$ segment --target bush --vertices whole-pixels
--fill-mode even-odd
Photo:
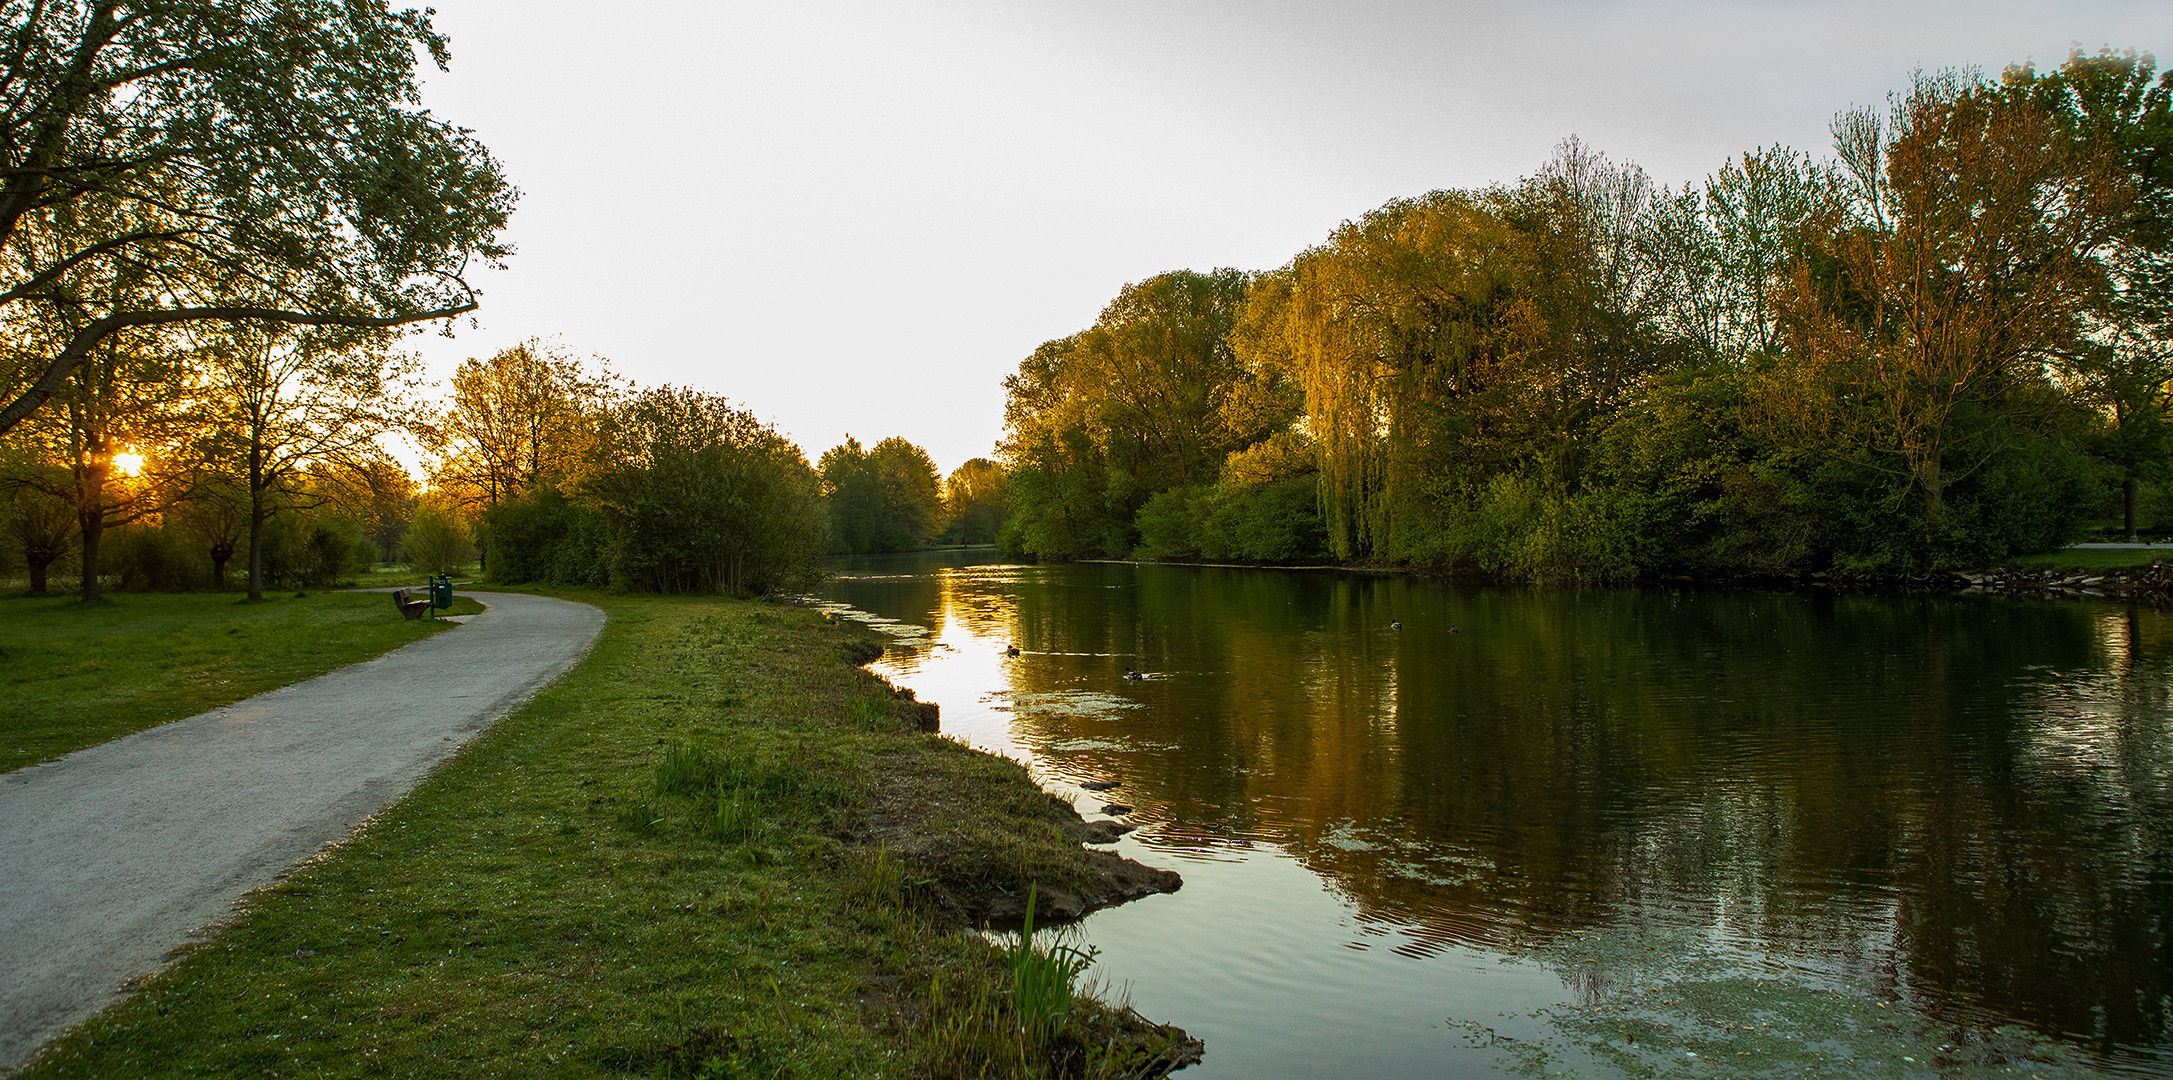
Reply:
[[[502,583],[530,582],[601,587],[609,583],[611,539],[607,521],[592,508],[568,499],[556,486],[544,484],[517,498],[500,504],[485,514],[492,542],[488,579]]]
[[[402,543],[403,560],[413,569],[426,574],[451,573],[468,565],[476,556],[476,549],[465,524],[442,508],[426,504],[417,509],[407,534]]]
[[[108,530],[102,539],[100,560],[103,570],[118,577],[119,587],[125,589],[167,592],[184,591],[207,587],[210,583],[210,565],[199,544],[181,530],[138,523]]]
[[[290,510],[275,516],[264,525],[263,570],[266,583],[273,588],[292,588],[332,584],[347,580],[366,557],[362,552],[375,549],[357,521],[327,510],[310,511]],[[246,550],[239,557],[246,563]]]

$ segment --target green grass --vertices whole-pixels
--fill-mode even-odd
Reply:
[[[88,608],[71,597],[21,594],[0,600],[0,698],[9,704],[0,714],[0,773],[228,704],[374,656],[454,625],[436,620],[404,621],[384,595],[331,592],[274,595],[261,604],[242,603],[231,593],[148,594],[119,592]],[[456,595],[454,615],[482,610],[476,600]]]
[[[382,563],[374,565],[355,574],[354,586],[361,588],[399,587],[424,585],[436,576],[432,573],[414,569],[405,564],[393,563]],[[470,566],[448,575],[452,581],[480,583],[481,575],[475,567]]]
[[[887,691],[850,660],[864,651],[865,631],[827,623],[804,609],[751,602],[579,595],[611,616],[589,657],[346,843],[257,895],[247,914],[133,995],[49,1048],[21,1077],[327,1076],[786,1077],[1116,1076],[1153,1071],[1154,1047],[1108,1043],[1123,1017],[1081,995],[1060,1033],[1030,1041],[1019,1032],[1005,952],[962,926],[939,902],[969,879],[1046,890],[1078,875],[1083,854],[1056,831],[1057,809],[1020,767],[884,720],[864,702]],[[912,857],[877,837],[914,838]],[[942,815],[898,817],[942,802]]]
[[[2031,568],[2051,568],[2085,570],[2141,566],[2147,566],[2159,561],[2173,560],[2173,548],[2161,547],[2154,549],[2068,549],[2036,555],[2019,557],[2009,561],[2008,565]]]

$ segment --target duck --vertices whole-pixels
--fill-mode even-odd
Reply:
[[[1401,625],[1400,621],[1392,621],[1387,628],[1392,631],[1400,631]]]
[[[1123,677],[1125,681],[1134,682],[1143,680],[1145,677],[1142,673],[1128,668]]]
[[[1021,650],[1015,645],[1008,645],[1003,654],[1008,657],[1016,657],[1021,655]]]

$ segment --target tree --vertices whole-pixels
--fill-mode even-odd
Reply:
[[[577,467],[593,441],[594,420],[610,404],[611,382],[608,372],[591,373],[579,362],[534,338],[485,358],[463,360],[452,379],[450,396],[441,412],[417,429],[424,447],[435,455],[434,482],[490,507],[522,494],[539,482],[562,480]]]
[[[74,543],[78,521],[71,502],[61,492],[68,490],[69,480],[65,469],[54,466],[30,466],[11,469],[5,477],[0,477],[0,522],[1,527],[22,553],[29,575],[31,592],[46,593],[50,565],[67,554]]]
[[[213,426],[214,455],[246,482],[249,510],[248,572],[250,601],[263,599],[263,527],[282,506],[315,506],[329,499],[329,492],[306,484],[312,470],[354,470],[379,457],[378,435],[402,423],[397,386],[412,374],[414,360],[393,356],[373,338],[329,330],[261,330],[239,325],[205,343],[203,364],[210,387],[205,414]]]
[[[1014,531],[1029,552],[1062,557],[1122,553],[1130,547],[1134,515],[1151,496],[1177,486],[1211,482],[1226,455],[1259,435],[1250,423],[1259,413],[1228,407],[1255,373],[1233,353],[1229,340],[1251,279],[1242,272],[1224,269],[1205,274],[1178,270],[1126,286],[1086,331],[1041,345],[1007,381],[1006,438],[1000,450],[1013,479]]]
[[[419,52],[444,69],[448,49],[423,12],[390,10],[382,0],[290,0],[276,4],[214,4],[196,0],[0,0],[0,87],[0,324],[55,319],[68,328],[56,345],[0,371],[0,433],[9,431],[54,395],[101,342],[132,327],[243,321],[381,329],[460,314],[477,303],[462,274],[475,257],[494,263],[511,250],[497,240],[516,195],[486,150],[468,134],[421,109],[413,69]],[[148,286],[93,302],[99,281],[140,277]]]
[[[874,537],[874,551],[902,551],[925,546],[941,528],[943,509],[940,491],[941,481],[932,460],[923,449],[895,435],[878,443],[869,451],[868,460],[882,494],[882,511]]]
[[[100,600],[102,541],[107,530],[139,521],[163,511],[185,494],[194,456],[182,447],[189,376],[171,353],[172,343],[157,336],[141,332],[107,338],[71,372],[59,395],[66,432],[61,436],[71,487],[65,494],[77,517],[76,536],[82,562],[81,599],[87,604]]]
[[[1007,473],[999,463],[983,458],[973,458],[956,468],[945,481],[943,499],[944,515],[948,522],[944,536],[951,542],[969,545],[983,545],[995,542],[1010,512]]]
[[[2136,537],[2136,505],[2139,482],[2173,475],[2173,70],[2154,78],[2155,60],[2147,54],[2106,50],[2092,56],[2076,50],[2059,70],[2041,77],[2026,67],[2008,74],[2057,123],[2070,145],[2086,154],[2101,146],[2109,147],[2134,190],[2101,258],[2112,284],[2085,316],[2085,340],[2067,356],[2066,375],[2085,400],[2100,412],[2106,427],[2090,442],[2093,453],[2120,473],[2125,531],[2132,542]]]
[[[332,500],[350,512],[377,549],[377,562],[391,562],[418,508],[421,493],[415,480],[403,465],[389,457],[383,455],[359,459],[352,469],[335,473],[324,478]]]
[[[247,482],[230,474],[208,470],[191,487],[188,497],[175,508],[169,519],[199,542],[211,563],[213,587],[223,591],[226,587],[226,569],[237,550],[242,548],[249,534],[250,502]]]
[[[797,447],[752,415],[718,396],[665,386],[642,392],[615,408],[604,428],[600,468],[582,481],[582,495],[597,505],[612,527],[612,580],[617,586],[662,592],[757,592],[805,581],[821,551],[823,531],[817,499],[817,476]]]
[[[819,463],[820,488],[837,549],[850,553],[901,551],[925,546],[942,526],[943,510],[939,477],[927,452],[899,437],[886,438],[865,452],[851,435],[845,442],[823,453]]]
[[[883,490],[868,455],[855,438],[849,435],[843,443],[824,452],[818,462],[819,492],[827,513],[835,549],[847,553],[862,553],[874,550],[875,538],[883,512]]]
[[[1896,99],[1886,123],[1866,109],[1844,114],[1833,125],[1852,205],[1823,224],[1816,252],[1799,266],[1791,347],[1798,368],[1795,391],[1829,430],[1829,443],[1868,466],[1902,478],[1920,499],[1926,535],[1936,534],[1949,487],[1986,465],[2029,430],[2027,411],[2052,397],[2044,390],[2046,365],[2080,341],[2086,316],[2108,285],[2101,255],[2116,231],[2129,189],[2108,146],[2067,140],[2024,83],[1981,84],[1958,72],[1920,77],[1910,93]]]

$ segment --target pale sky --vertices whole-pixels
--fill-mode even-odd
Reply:
[[[2063,2],[1533,2],[1091,0],[1076,3],[872,1],[566,3],[561,0],[437,0],[436,26],[452,38],[451,73],[424,72],[426,105],[477,133],[524,193],[508,234],[519,250],[506,269],[472,275],[484,296],[475,327],[413,339],[434,375],[528,337],[554,338],[574,356],[600,355],[640,385],[681,384],[724,395],[776,425],[813,460],[850,433],[866,445],[896,434],[926,448],[943,472],[991,451],[1002,433],[1003,379],[1039,343],[1084,329],[1123,285],[1173,269],[1271,269],[1389,198],[1517,181],[1570,135],[1672,187],[1701,180],[1743,150],[1780,143],[1825,156],[1833,114],[1905,87],[1914,68],[2063,63],[2072,42],[2173,55],[2173,7],[2160,0]]]

